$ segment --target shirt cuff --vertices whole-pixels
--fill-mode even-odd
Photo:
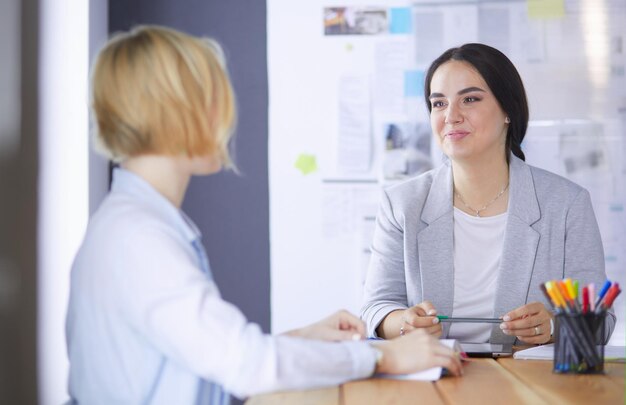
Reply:
[[[395,304],[385,304],[378,308],[378,309],[372,318],[371,323],[370,329],[368,332],[368,337],[375,338],[379,338],[379,337],[376,331],[378,327],[386,317],[388,315],[392,312],[398,310],[404,310],[408,307]]]
[[[358,379],[367,378],[373,375],[375,371],[377,358],[377,354],[375,349],[371,347],[367,341],[361,341],[359,342],[342,342],[341,344],[345,345],[349,352],[353,360],[352,362],[353,366],[352,375],[353,379]]]

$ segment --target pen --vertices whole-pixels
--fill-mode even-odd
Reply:
[[[609,289],[603,298],[600,303],[596,308],[596,313],[601,313],[603,310],[608,309],[612,306],[613,302],[617,296],[621,291],[618,283],[614,283]]]
[[[574,289],[573,283],[571,279],[569,278],[567,278],[563,280],[563,281],[565,285],[569,298],[574,299],[576,298],[576,295]]]
[[[607,279],[605,283],[603,286],[600,291],[599,290],[597,301],[596,299],[595,305],[596,311],[600,305],[601,302],[611,285],[611,282],[608,280]]]
[[[436,315],[440,322],[454,322],[477,323],[503,323],[502,319],[498,318],[483,318],[461,317],[452,317],[441,315]]]
[[[595,285],[594,283],[590,283],[588,286],[589,294],[589,308],[591,312],[594,312],[595,310]]]
[[[589,290],[587,286],[584,286],[582,292],[582,310],[583,314],[589,312]]]

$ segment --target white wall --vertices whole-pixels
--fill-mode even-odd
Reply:
[[[382,143],[380,124],[386,120],[424,119],[422,99],[406,97],[393,107],[386,100],[397,101],[391,91],[383,93],[379,87],[393,88],[398,65],[420,70],[448,47],[476,41],[488,43],[503,50],[517,66],[525,83],[529,99],[532,123],[524,144],[529,162],[566,176],[590,190],[604,242],[607,274],[611,280],[626,284],[626,115],[626,8],[621,1],[574,0],[565,2],[564,14],[548,17],[530,16],[525,1],[469,1],[464,2],[400,1],[377,3],[385,8],[415,5],[415,10],[424,17],[413,38],[397,35],[324,36],[323,8],[333,6],[363,6],[368,4],[353,0],[329,4],[325,1],[294,2],[286,0],[268,0],[269,151],[272,331],[279,332],[313,321],[341,307],[358,312],[361,286],[365,271],[371,224],[367,219],[381,185]],[[354,76],[363,83],[363,93],[370,97],[367,119],[372,124],[365,134],[373,144],[369,168],[356,172],[345,171],[338,164],[341,133],[341,80]],[[626,301],[623,293],[615,303],[619,321],[611,343],[624,345]],[[318,170],[305,175],[293,166],[301,154],[315,156]],[[574,161],[586,162],[586,155],[592,150],[600,156],[599,162],[574,170],[566,163]],[[402,57],[393,47],[406,48],[407,61],[389,61],[393,57]]]

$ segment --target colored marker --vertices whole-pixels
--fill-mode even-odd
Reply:
[[[584,286],[582,292],[582,312],[584,313],[588,313],[589,311],[589,291],[588,287]]]
[[[441,315],[436,315],[440,322],[453,322],[476,323],[498,323],[498,324],[503,322],[503,320],[499,318],[483,318],[461,317],[452,317]]]
[[[608,280],[607,279],[605,283],[598,294],[598,298],[595,304],[597,310],[602,300],[611,286],[611,282]]]
[[[590,311],[593,312],[595,311],[595,302],[596,298],[595,297],[595,285],[594,283],[590,283],[588,286],[589,295]]]

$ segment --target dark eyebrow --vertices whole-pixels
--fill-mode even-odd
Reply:
[[[461,95],[475,91],[481,92],[485,92],[486,91],[478,87],[469,87],[459,91],[459,92],[456,94]],[[441,93],[432,93],[429,97],[429,99],[439,98],[443,98],[445,96]]]
[[[484,92],[486,91],[478,87],[469,87],[462,90],[457,93],[458,95],[462,95],[471,92],[476,91],[480,92]]]

